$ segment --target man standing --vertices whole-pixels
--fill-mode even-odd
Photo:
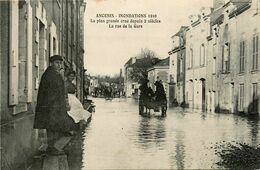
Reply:
[[[66,97],[64,81],[60,73],[59,72],[62,67],[63,58],[59,55],[55,55],[50,58],[50,65],[42,75],[37,98],[37,102],[35,116],[34,129],[46,129],[47,131],[48,143],[48,147],[47,151],[51,154],[61,154],[61,152],[56,149],[54,145],[57,139],[63,134],[68,132],[72,130],[73,124],[73,120],[68,116],[67,111],[69,107],[66,101]]]

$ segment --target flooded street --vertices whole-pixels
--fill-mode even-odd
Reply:
[[[255,146],[260,143],[259,132],[260,129],[258,120],[245,118],[230,114],[203,113],[199,112],[179,109],[168,109],[167,116],[162,118],[159,113],[152,112],[150,117],[146,117],[138,115],[138,102],[132,99],[114,99],[110,101],[103,99],[94,98],[97,112],[93,114],[92,119],[85,131],[83,142],[82,169],[176,169],[199,169],[219,168],[216,164],[220,159],[215,153],[214,145],[223,142],[237,142],[246,143],[252,146]]]

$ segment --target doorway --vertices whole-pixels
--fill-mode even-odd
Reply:
[[[206,94],[205,89],[205,79],[201,79],[202,89],[202,111],[205,111],[206,109],[206,97],[205,92]]]

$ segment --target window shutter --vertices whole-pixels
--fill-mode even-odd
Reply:
[[[222,73],[224,70],[224,45],[222,45],[222,63],[221,68],[222,66]]]
[[[9,105],[14,105],[18,104],[18,75],[19,77],[18,70],[18,42],[17,38],[19,37],[19,29],[18,31],[19,25],[19,12],[18,1],[11,1],[10,4],[10,51],[9,70],[10,74],[9,83]]]
[[[32,77],[33,79],[32,70],[32,40],[33,36],[32,29],[32,8],[30,4],[28,2],[28,6],[27,12],[28,16],[27,21],[27,90],[28,88],[27,97],[27,102],[32,102]]]

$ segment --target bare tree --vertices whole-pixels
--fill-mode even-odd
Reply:
[[[157,58],[157,56],[154,51],[153,51],[149,49],[145,48],[146,49],[142,49],[140,54],[138,56],[137,54],[137,59],[135,63],[129,66],[132,68],[129,74],[130,79],[136,82],[138,82],[142,79],[147,78],[147,69],[151,67],[160,61],[161,60]]]

